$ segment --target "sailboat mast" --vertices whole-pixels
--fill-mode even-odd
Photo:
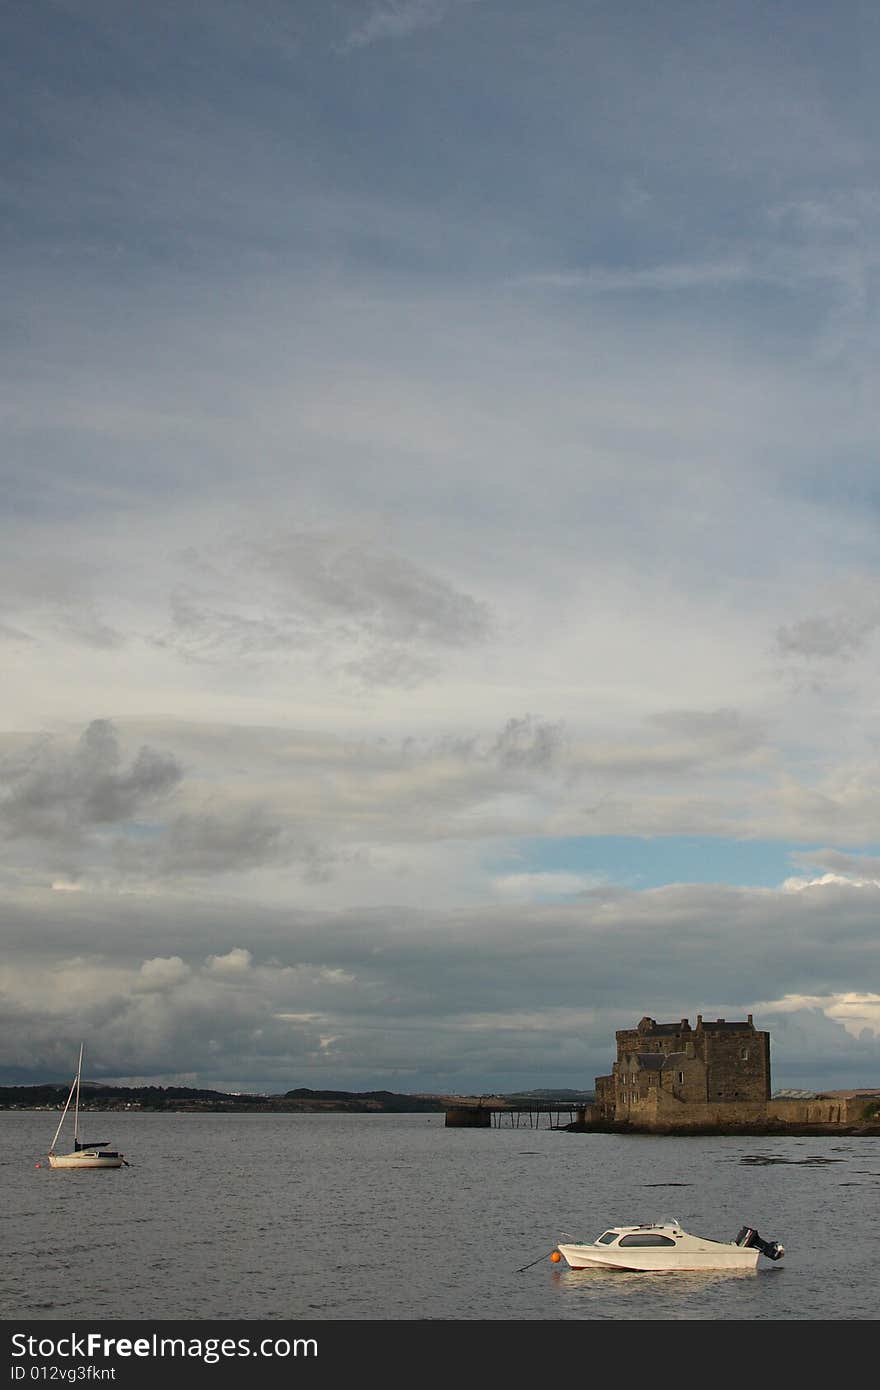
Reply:
[[[75,1112],[74,1125],[74,1151],[78,1150],[78,1114],[83,1051],[84,1044],[81,1042],[76,1082]]]
[[[51,1144],[49,1150],[50,1154],[54,1153],[54,1147],[70,1105],[71,1099],[73,1098],[76,1085],[76,1079],[73,1080],[63,1112]]]

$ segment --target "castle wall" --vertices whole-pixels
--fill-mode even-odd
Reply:
[[[755,1029],[752,1014],[744,1021],[704,1021],[699,1014],[693,1030],[685,1018],[676,1023],[659,1023],[645,1015],[636,1028],[616,1031],[617,1057],[610,1076],[596,1078],[596,1101],[589,1114],[593,1123],[620,1123],[644,1130],[731,1129],[779,1125],[802,1126],[853,1126],[868,1123],[867,1109],[880,1093],[844,1093],[808,1098],[770,1098],[770,1033]]]
[[[718,1101],[688,1102],[677,1099],[667,1090],[661,1088],[651,1093],[644,1101],[629,1107],[626,1115],[618,1118],[634,1125],[662,1129],[666,1127],[701,1129],[711,1127],[744,1127],[778,1123],[797,1125],[847,1124],[855,1122],[846,1101],[819,1098],[810,1100],[789,1098],[766,1101]]]
[[[755,1030],[751,1014],[744,1022],[728,1022],[722,1019],[704,1024],[701,1014],[693,1030],[686,1018],[677,1023],[659,1023],[645,1015],[636,1028],[616,1031],[617,1059],[612,1066],[612,1077],[604,1080],[599,1104],[608,1118],[626,1118],[631,1108],[648,1100],[653,1086],[669,1092],[678,1100],[696,1104],[711,1102],[763,1102],[770,1098],[770,1033]],[[662,1056],[666,1063],[652,1072],[643,1059]]]
[[[595,1077],[595,1098],[591,1118],[595,1120],[613,1120],[615,1112],[615,1084],[613,1075]]]
[[[633,1053],[669,1053],[687,1050],[688,1044],[693,1044],[695,1034],[685,1018],[679,1025],[658,1024],[652,1019],[646,1018],[642,1019],[637,1029],[618,1030],[615,1035],[618,1061]]]
[[[659,1074],[660,1088],[663,1092],[667,1092],[678,1101],[693,1104],[705,1103],[707,1099],[707,1086],[708,1074],[706,1065],[700,1058],[678,1055]]]
[[[585,1111],[584,1122],[598,1124],[614,1122],[661,1133],[667,1130],[736,1129],[781,1124],[797,1127],[836,1125],[843,1127],[866,1123],[864,1111],[871,1100],[877,1098],[867,1094],[847,1097],[778,1098],[767,1101],[690,1101],[677,1098],[668,1087],[652,1087],[634,1102],[617,1108],[597,1102]]]
[[[701,1030],[701,1047],[707,1070],[708,1082],[706,1099],[710,1101],[764,1101],[770,1098],[769,1050],[769,1033],[744,1029],[740,1031],[715,1031],[711,1027]]]

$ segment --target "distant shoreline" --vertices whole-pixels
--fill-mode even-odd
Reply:
[[[490,1097],[396,1093],[382,1090],[361,1092],[299,1088],[277,1095],[220,1092],[202,1088],[176,1087],[124,1087],[85,1083],[81,1089],[80,1110],[94,1112],[263,1113],[443,1113],[451,1107],[463,1104],[478,1106]],[[0,1086],[0,1110],[46,1111],[63,1109],[70,1086],[52,1084],[31,1086]],[[538,1094],[534,1093],[491,1097],[492,1104],[502,1109],[507,1105],[548,1105],[565,1093]],[[566,1096],[560,1103],[575,1108],[576,1102]],[[577,1097],[579,1104],[590,1104],[590,1097]]]
[[[272,1096],[215,1092],[195,1088],[157,1087],[135,1088],[83,1086],[79,1111],[94,1112],[257,1113],[339,1112],[366,1113],[393,1112],[442,1113],[446,1106],[440,1097],[399,1095],[394,1093],[347,1093],[309,1092]],[[0,1110],[19,1110],[40,1111],[64,1109],[69,1087],[36,1086],[32,1087],[0,1087]]]

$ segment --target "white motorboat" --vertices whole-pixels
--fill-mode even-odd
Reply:
[[[744,1226],[734,1240],[725,1242],[688,1234],[676,1221],[667,1223],[609,1227],[592,1243],[560,1243],[553,1255],[562,1257],[572,1269],[610,1269],[663,1272],[707,1270],[756,1270],[761,1254],[773,1261],[780,1259],[785,1249],[779,1242],[762,1240],[755,1228]]]
[[[108,1147],[108,1141],[97,1141],[83,1142],[79,1140],[78,1121],[83,1052],[81,1043],[77,1071],[60,1120],[49,1149],[48,1158],[50,1167],[61,1169],[84,1169],[117,1168],[129,1166],[124,1156]],[[73,1151],[65,1154],[55,1154],[55,1147],[70,1106],[71,1100],[74,1100],[74,1114]]]

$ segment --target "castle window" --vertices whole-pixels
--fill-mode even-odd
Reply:
[[[678,1078],[679,1084],[684,1085],[684,1075],[683,1071],[679,1071]]]
[[[740,1055],[742,1060],[747,1061],[749,1057],[749,1053],[748,1048],[743,1048]]]

